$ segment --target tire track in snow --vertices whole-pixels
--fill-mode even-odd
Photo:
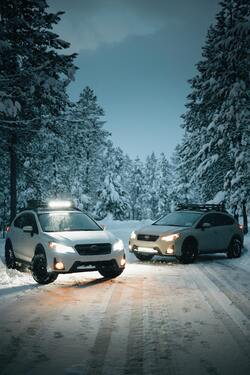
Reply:
[[[237,272],[242,272],[244,274],[249,278],[250,276],[250,270],[247,269],[243,267],[235,265],[234,263],[234,265],[227,263],[226,263],[222,261],[216,261],[216,263],[217,263],[232,270],[239,271]]]
[[[88,362],[88,368],[85,374],[93,375],[97,375],[102,373],[109,345],[111,339],[112,331],[114,328],[119,317],[119,311],[120,303],[122,292],[121,286],[117,283],[108,303],[105,313],[100,323],[97,335],[94,343],[91,349],[91,357]]]
[[[126,355],[126,366],[124,370],[124,374],[129,375],[135,374],[138,375],[143,375],[143,344],[144,346],[143,338],[144,340],[143,333],[143,284],[144,279],[140,278],[134,278],[134,290],[132,295],[131,304],[131,309],[128,340]]]
[[[223,277],[214,270],[212,270],[205,266],[201,266],[202,271],[203,271],[210,280],[221,290],[240,311],[244,314],[248,321],[246,324],[246,328],[247,326],[249,333],[250,331],[250,322],[249,324],[250,316],[250,307],[249,302],[246,298],[241,296],[239,293],[239,291],[235,290],[235,288],[234,281],[225,275],[222,276],[225,277],[224,281],[220,279]],[[228,281],[226,282],[225,283],[225,279]]]
[[[242,313],[241,311],[237,309],[218,287],[209,279],[199,266],[195,268],[195,274],[194,269],[190,270],[193,274],[194,281],[201,292],[205,297],[207,302],[210,306],[214,313],[215,317],[221,321],[234,340],[240,348],[242,353],[244,353],[249,367],[250,367],[250,358],[249,354],[250,340],[249,334],[246,334],[245,330],[244,323],[247,319]]]
[[[162,286],[163,280],[155,276],[154,278],[150,278],[150,282],[145,285],[144,299],[146,302],[144,308],[144,320],[145,326],[144,331],[145,335],[144,354],[144,371],[144,375],[159,374],[176,375],[176,369],[174,363],[170,323],[170,315],[168,306],[169,304],[169,294],[165,295],[165,287],[163,293]]]

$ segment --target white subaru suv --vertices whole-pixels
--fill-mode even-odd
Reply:
[[[123,242],[108,231],[103,228],[92,218],[87,214],[73,207],[71,201],[52,201],[47,204],[39,204],[21,211],[15,218],[7,230],[5,246],[5,260],[7,268],[19,268],[24,265],[31,269],[33,278],[40,284],[47,284],[53,282],[61,274],[89,271],[97,271],[106,278],[114,278],[120,275],[123,271],[125,267],[125,255]]]
[[[174,256],[183,263],[191,263],[199,254],[206,253],[226,253],[229,258],[235,258],[241,256],[244,235],[241,227],[230,214],[227,213],[223,205],[202,205],[188,204],[179,206],[176,211],[162,217],[151,225],[132,232],[129,242],[129,248],[139,260],[151,260],[155,255],[168,256]]]

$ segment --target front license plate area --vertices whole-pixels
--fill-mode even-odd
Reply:
[[[76,268],[79,270],[87,270],[85,271],[89,270],[94,269],[93,265],[81,265]]]
[[[142,247],[138,247],[136,250],[136,251],[144,253],[156,254],[158,253],[157,250],[156,250],[152,248]]]

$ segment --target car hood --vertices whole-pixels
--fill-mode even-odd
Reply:
[[[101,231],[73,231],[57,232],[53,232],[53,234],[48,234],[50,241],[54,241],[69,245],[77,244],[81,244],[106,243],[114,243],[117,238],[111,233],[108,231],[105,230]]]
[[[157,235],[165,235],[177,233],[188,229],[187,227],[171,226],[149,225],[138,230],[136,230],[136,234],[140,234]]]

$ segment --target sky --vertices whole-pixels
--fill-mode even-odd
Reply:
[[[200,59],[208,27],[214,22],[219,6],[219,0],[69,0],[47,0],[51,11],[66,11],[55,30],[61,37],[71,43],[70,52],[77,52],[78,56],[75,62],[79,69],[76,74],[75,80],[69,87],[70,96],[75,102],[86,85],[94,89],[99,103],[105,111],[105,128],[111,132],[113,142],[132,158],[138,156],[143,159],[154,151],[158,156],[162,151],[170,158],[176,146],[181,140],[183,135],[181,115],[185,112],[186,97],[190,91],[187,81],[195,75],[196,71],[195,65]]]

